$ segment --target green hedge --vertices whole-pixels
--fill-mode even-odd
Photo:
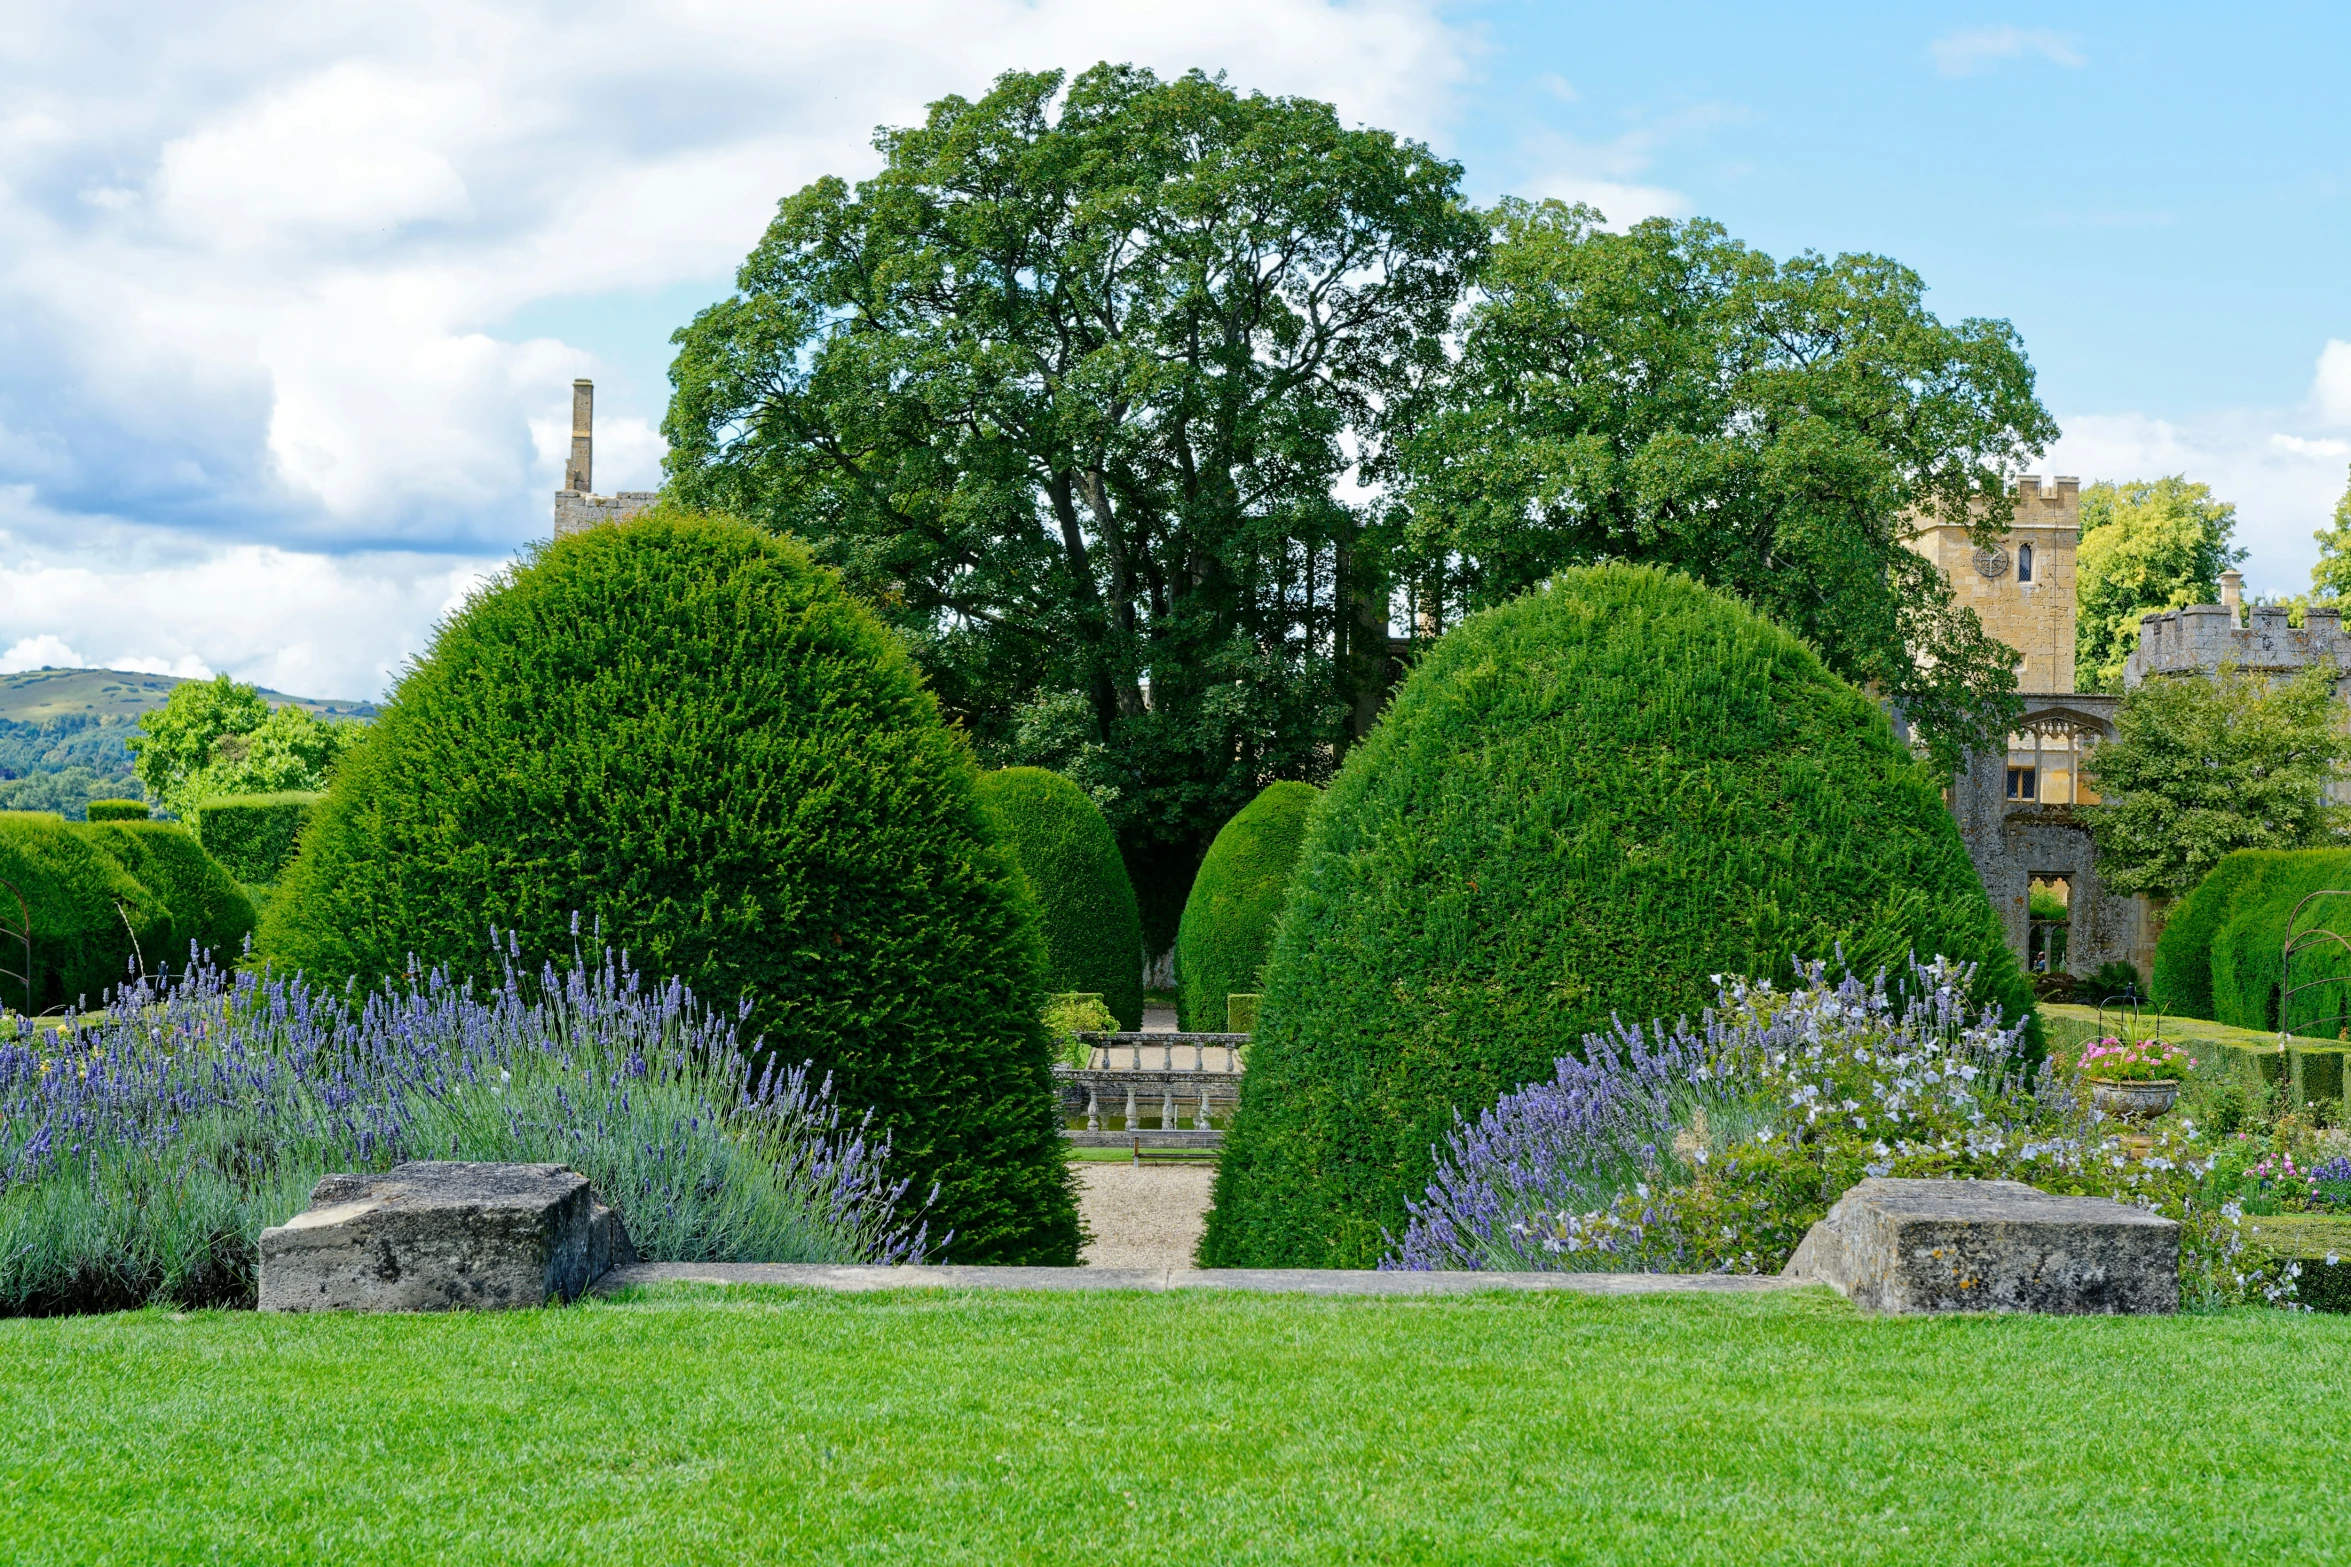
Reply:
[[[153,813],[144,800],[122,799],[92,799],[85,804],[86,819],[91,822],[148,821]]]
[[[195,811],[196,832],[205,849],[240,882],[265,886],[275,883],[295,857],[304,828],[324,794],[289,791],[254,795],[213,797],[200,802]]]
[[[2342,978],[2346,983],[2300,993],[2281,1016],[2282,958],[2289,921],[2308,894],[2329,889],[2351,889],[2351,850],[2304,850],[2300,851],[2244,851],[2227,857],[2210,875],[2217,877],[2241,856],[2252,861],[2227,883],[2225,909],[2211,935],[2209,951],[2212,1015],[2216,1021],[2247,1029],[2319,1030],[2332,1038],[2341,1026],[2336,1016],[2351,1012],[2351,949],[2323,939],[2304,945],[2294,958],[2295,983],[2326,977]],[[2303,912],[2298,929],[2326,928],[2351,936],[2351,897],[2317,899]]]
[[[243,957],[245,941],[257,924],[254,906],[229,873],[203,848],[194,834],[178,823],[113,821],[76,824],[76,830],[103,849],[163,901],[168,911],[168,934],[164,948],[147,950],[144,955],[150,970],[178,972],[188,964],[192,946],[208,952],[219,966],[232,967]]]
[[[452,615],[337,772],[262,920],[261,954],[329,981],[378,979],[416,956],[465,977],[494,972],[489,930],[510,933],[532,964],[601,936],[653,976],[677,976],[711,1001],[749,1005],[745,1029],[785,1063],[811,1062],[853,1113],[871,1107],[917,1197],[939,1186],[931,1233],[954,1229],[953,1261],[1074,1264],[1079,1234],[1043,1017],[1045,949],[1028,887],[978,802],[978,768],[896,638],[799,545],[743,524],[656,510],[624,525],[595,528],[546,544]]]
[[[1202,862],[1184,907],[1177,940],[1177,973],[1180,1026],[1188,1030],[1215,1031],[1224,1027],[1228,995],[1257,992],[1312,808],[1321,792],[1303,781],[1280,781],[1270,785],[1222,827]]]
[[[1829,672],[1803,643],[1730,598],[1656,569],[1613,566],[1569,571],[1524,598],[1465,620],[1421,660],[1315,812],[1277,935],[1237,1115],[1221,1159],[1200,1260],[1207,1266],[1370,1266],[1432,1176],[1432,1144],[1506,1091],[1543,1076],[1611,1020],[1695,1015],[1712,1000],[1718,973],[1789,979],[1791,954],[1829,959],[1838,947],[1861,973],[1938,953],[1979,964],[1978,992],[2012,1017],[2029,1015],[2031,996],[1928,766],[1913,759],[1875,703]]]
[[[981,774],[980,798],[1028,879],[1042,915],[1048,955],[1047,989],[1056,992],[1085,992],[1100,995],[1123,1029],[1140,1029],[1143,1015],[1142,936],[1136,898],[1113,830],[1086,792],[1061,774],[1033,767],[1016,767]]]
[[[32,981],[29,998],[12,979],[0,979],[0,1004],[37,1013],[95,1003],[125,982],[142,954],[151,962],[168,951],[172,933],[166,903],[80,828],[51,813],[0,812],[0,879],[22,896],[31,926]],[[0,970],[17,971],[23,949],[12,939],[0,937]],[[0,922],[14,928],[21,916],[17,900],[0,887]]]
[[[2212,943],[2242,887],[2260,875],[2275,856],[2274,851],[2239,851],[2225,856],[2206,877],[2170,907],[2159,938],[2150,973],[2150,993],[2170,1013],[2216,1021],[2212,988]]]

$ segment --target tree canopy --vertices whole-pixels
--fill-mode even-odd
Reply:
[[[1060,72],[1006,73],[981,99],[943,98],[922,125],[879,132],[885,170],[855,187],[826,177],[788,198],[726,299],[678,333],[667,464],[676,494],[796,533],[911,640],[935,689],[992,761],[1048,764],[1079,778],[1112,819],[1139,874],[1148,934],[1169,941],[1191,868],[1217,828],[1273,777],[1315,774],[1371,716],[1386,682],[1385,609],[1372,508],[1345,500],[1343,479],[1380,470],[1386,400],[1442,358],[1441,336],[1485,243],[1484,224],[1458,194],[1459,168],[1390,133],[1345,128],[1328,104],[1234,92],[1219,79],[1101,65],[1066,83]]]
[[[186,820],[200,801],[213,796],[321,789],[332,766],[362,732],[360,724],[321,720],[292,703],[273,709],[255,687],[222,674],[203,682],[191,681],[174,687],[162,707],[141,715],[139,732],[124,742],[134,755],[134,772],[151,796],[174,814]]]
[[[2215,500],[2208,485],[2176,475],[2150,481],[2100,482],[2088,486],[2080,495],[2080,539],[2076,569],[2077,618],[2076,685],[2084,691],[2121,691],[2123,667],[2137,644],[2142,614],[2219,600],[2219,575],[2246,556],[2230,544],[2236,520],[2234,504]]]
[[[1565,566],[1622,558],[1665,565],[1734,592],[1815,647],[1833,671],[1891,697],[1948,755],[1959,741],[1991,741],[2011,717],[2015,655],[1956,604],[1948,581],[1904,544],[1920,514],[1966,519],[1988,539],[2012,516],[2011,476],[2056,435],[2015,332],[2005,321],[1942,322],[1925,308],[1919,275],[1881,256],[1802,254],[1782,263],[1733,239],[1716,222],[1649,220],[1617,234],[1590,207],[1505,200],[1494,214],[1495,244],[1468,315],[1460,362],[1429,396],[1402,455],[1409,484],[1415,608],[1424,625],[1505,601]]]
[[[2118,738],[2095,748],[2083,763],[2102,801],[2082,808],[2096,838],[2099,879],[2114,891],[2175,896],[2193,887],[2232,850],[2337,847],[2351,841],[2351,808],[2333,802],[2327,791],[2351,753],[2332,667],[2318,664],[2283,682],[2226,666],[2212,674],[2149,679],[2127,694],[2117,717]]]
[[[1513,202],[1483,214],[1463,200],[1460,167],[1384,130],[1345,127],[1329,105],[1105,63],[1081,74],[1007,72],[978,99],[941,98],[921,124],[878,131],[883,170],[859,184],[824,177],[787,198],[727,297],[678,332],[666,458],[672,494],[800,537],[908,639],[942,703],[991,765],[1046,765],[1084,786],[1119,832],[1154,953],[1167,947],[1193,870],[1217,829],[1272,779],[1323,780],[1375,718],[1397,669],[1388,623],[1399,602],[1429,631],[1577,564],[1628,558],[1678,568],[1739,594],[1820,649],[1831,668],[1892,698],[1945,751],[2000,734],[2013,712],[2013,659],[1904,540],[1920,513],[1966,517],[1989,540],[2010,516],[2012,476],[2057,433],[2006,322],[1937,320],[1915,273],[1878,256],[1772,260],[1707,222],[1645,224],[1615,235],[1587,208]]]

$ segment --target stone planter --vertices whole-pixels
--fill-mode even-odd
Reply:
[[[2150,1120],[2170,1110],[2176,1101],[2180,1085],[2177,1079],[2149,1080],[2124,1080],[2089,1078],[2093,1106],[2108,1116],[2124,1120]]]

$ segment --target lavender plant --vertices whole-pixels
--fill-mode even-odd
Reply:
[[[156,1301],[190,1305],[251,1303],[258,1232],[300,1210],[319,1175],[425,1158],[560,1162],[580,1171],[621,1211],[642,1256],[669,1260],[918,1261],[935,1248],[903,1183],[888,1178],[888,1147],[802,1071],[757,1064],[736,1030],[676,982],[653,983],[610,954],[526,978],[510,962],[501,985],[484,995],[431,974],[368,994],[322,992],[297,977],[197,967],[171,981],[133,981],[101,1012],[66,1021],[12,1019],[0,1041],[0,1313],[109,1309]]]

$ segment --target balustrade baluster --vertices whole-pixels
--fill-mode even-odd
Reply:
[[[1140,1129],[1135,1086],[1128,1084],[1126,1092],[1124,1118],[1124,1129],[1134,1131]]]
[[[1180,1114],[1177,1107],[1175,1086],[1171,1082],[1164,1085],[1160,1125],[1163,1131],[1174,1131],[1180,1129]]]
[[[1089,1083],[1087,1105],[1087,1131],[1097,1133],[1102,1130],[1099,1097],[1099,1085]]]

